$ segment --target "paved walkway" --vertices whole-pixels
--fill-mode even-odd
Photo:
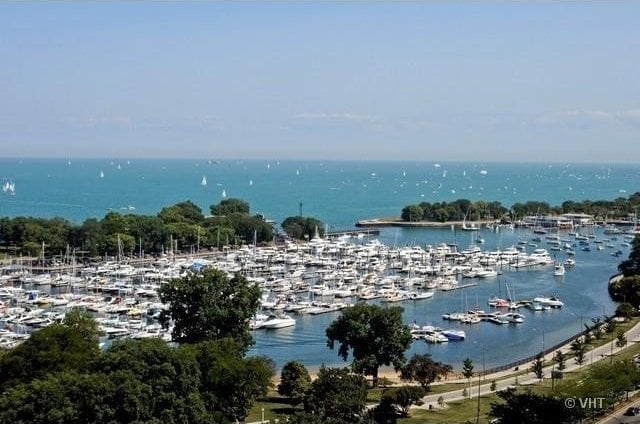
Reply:
[[[517,376],[507,377],[516,373],[512,370],[508,370],[487,375],[483,378],[479,390],[480,396],[486,395],[494,392],[490,387],[492,381],[496,381],[496,391],[504,389],[510,386],[515,386],[517,378],[518,384],[523,385],[535,384],[539,381],[532,372]],[[585,356],[584,366],[592,364],[607,358],[613,353],[614,355],[624,348],[615,347],[616,337],[612,342],[608,342],[587,352]],[[424,409],[429,409],[430,405],[434,408],[438,408],[438,398],[442,397],[446,403],[465,399],[462,394],[463,389],[443,393],[428,395],[423,398],[423,405],[413,407],[415,408]],[[625,333],[629,345],[640,341],[640,322]],[[478,397],[478,377],[472,379],[471,390],[467,389],[471,398]],[[567,358],[565,372],[577,370],[581,368],[572,358]],[[555,365],[549,365],[544,368],[544,373],[545,377],[549,377]],[[551,363],[555,351],[549,353],[544,357],[545,363]],[[570,343],[558,349],[565,353],[570,353]],[[531,368],[531,362],[520,366],[522,370]],[[467,379],[460,380],[448,381],[446,383],[459,382],[467,382]]]

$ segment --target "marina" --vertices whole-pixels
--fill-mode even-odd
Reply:
[[[15,183],[15,193],[0,192],[0,213],[4,216],[62,216],[76,223],[111,212],[123,214],[155,214],[169,204],[191,199],[205,211],[225,196],[248,200],[254,213],[260,213],[277,224],[288,216],[300,213],[321,219],[328,234],[337,234],[329,240],[219,250],[214,246],[179,245],[180,249],[191,254],[173,255],[165,248],[165,256],[106,260],[91,264],[79,256],[75,265],[61,252],[49,252],[61,259],[55,265],[25,264],[25,281],[10,284],[26,291],[17,297],[21,306],[28,290],[38,290],[39,304],[25,303],[28,309],[42,309],[47,315],[26,317],[27,311],[14,310],[14,315],[39,326],[61,318],[65,304],[89,304],[105,329],[103,343],[118,337],[168,337],[153,321],[161,306],[153,295],[156,286],[190,269],[216,265],[231,273],[240,272],[264,287],[266,297],[259,315],[287,315],[296,322],[277,329],[256,328],[251,353],[268,355],[279,366],[296,357],[312,368],[323,364],[342,364],[335,352],[326,347],[325,329],[347,305],[363,301],[403,307],[405,324],[466,331],[462,343],[413,343],[407,354],[429,352],[435,359],[458,365],[466,356],[477,357],[483,345],[501,347],[486,350],[487,367],[527,357],[540,346],[559,342],[581,330],[594,317],[612,313],[617,305],[609,299],[606,283],[628,253],[635,228],[598,225],[534,234],[533,229],[478,221],[464,223],[469,231],[446,222],[436,227],[405,227],[353,228],[354,223],[368,216],[397,216],[402,206],[418,199],[448,201],[461,197],[494,199],[508,205],[537,197],[555,205],[567,200],[566,186],[579,198],[616,198],[620,187],[632,194],[639,170],[636,165],[595,165],[493,164],[489,167],[468,163],[441,163],[439,168],[424,162],[295,161],[91,160],[78,159],[71,161],[1,159],[4,181]],[[442,321],[442,314],[478,310],[496,312],[486,303],[492,298],[530,301],[539,296],[557,296],[566,304],[560,309],[548,309],[535,301],[511,311],[524,315],[522,324],[498,325],[470,316],[472,324]],[[8,325],[6,343],[19,342],[32,327]],[[565,269],[564,275],[553,275],[560,263]],[[3,278],[15,271],[8,263]],[[2,301],[9,309],[11,295]],[[487,175],[476,172],[487,167]]]
[[[250,324],[257,342],[251,351],[273,357],[279,365],[292,357],[302,358],[310,366],[336,362],[324,344],[324,329],[339,312],[357,302],[371,302],[404,307],[406,324],[412,324],[414,340],[411,351],[429,352],[445,361],[456,362],[456,357],[498,338],[504,346],[514,342],[525,348],[531,341],[531,331],[546,332],[548,342],[580,328],[574,322],[569,329],[562,324],[575,320],[580,312],[582,322],[611,310],[611,302],[595,303],[595,296],[586,301],[572,281],[582,266],[591,267],[598,263],[608,263],[612,274],[616,263],[612,252],[581,253],[582,258],[560,257],[539,246],[527,252],[527,245],[518,243],[502,249],[483,250],[470,240],[469,248],[461,249],[454,243],[394,246],[383,243],[379,238],[342,235],[337,238],[315,238],[308,242],[287,241],[275,246],[247,246],[194,256],[167,254],[159,258],[131,259],[124,258],[85,266],[74,262],[60,265],[44,274],[44,268],[30,269],[17,263],[3,268],[0,296],[2,300],[0,345],[7,347],[15,346],[26,338],[31,331],[61,320],[70,308],[84,309],[95,315],[100,327],[104,346],[114,339],[158,337],[170,342],[170,329],[164,330],[157,321],[163,307],[156,295],[157,288],[169,280],[206,267],[216,267],[231,275],[240,273],[262,289],[261,309]],[[535,238],[531,231],[504,228],[498,231],[478,228],[492,244],[498,241],[512,242],[524,237]],[[607,274],[603,272],[601,280],[579,282],[586,293],[606,291]],[[601,227],[591,227],[588,236],[562,234],[571,246],[582,237],[597,242]],[[422,230],[425,237],[454,236],[454,232]],[[561,276],[556,269],[570,263]],[[463,342],[444,347],[444,343],[451,340]],[[440,329],[447,322],[451,328]],[[307,353],[311,347],[316,355]]]

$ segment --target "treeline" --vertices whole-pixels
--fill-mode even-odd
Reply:
[[[638,305],[640,305],[640,236],[636,236],[633,241],[628,259],[621,262],[618,267],[619,271],[622,273],[622,277],[617,279],[613,279],[608,286],[609,293],[613,300],[617,302],[622,302],[617,309],[624,312],[628,316],[638,315]]]
[[[471,221],[499,219],[519,219],[528,215],[575,213],[582,213],[593,215],[596,219],[615,218],[625,218],[635,213],[640,205],[640,192],[636,192],[627,198],[621,197],[611,201],[605,200],[592,201],[586,200],[580,202],[569,200],[565,201],[559,206],[552,206],[546,202],[538,201],[516,202],[508,209],[497,201],[490,202],[482,201],[472,202],[466,199],[459,199],[452,202],[437,202],[433,203],[425,202],[405,206],[400,213],[403,221],[421,221],[421,220],[442,222],[467,220]]]
[[[172,347],[160,339],[129,340],[117,342],[103,352],[98,347],[97,328],[94,320],[78,312],[68,313],[63,324],[55,324],[35,332],[22,345],[1,354],[0,361],[0,423],[199,423],[230,423],[245,419],[256,397],[266,395],[274,372],[273,362],[263,357],[243,357],[243,348],[231,339],[203,342]]]
[[[273,239],[274,231],[271,225],[260,215],[251,215],[249,203],[239,199],[226,199],[210,207],[211,216],[205,217],[200,207],[190,201],[186,201],[164,208],[156,215],[121,214],[117,212],[108,212],[103,219],[89,218],[80,225],[76,225],[62,218],[49,219],[28,217],[0,218],[0,245],[7,249],[14,249],[16,254],[39,256],[42,252],[43,242],[47,255],[65,253],[67,247],[79,249],[92,256],[136,253],[142,250],[146,253],[158,253],[176,246],[180,250],[187,250],[193,247],[211,247],[254,242],[254,236],[257,243],[269,242]]]

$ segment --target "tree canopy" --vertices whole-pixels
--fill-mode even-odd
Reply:
[[[311,217],[291,216],[293,217],[288,217],[283,221],[281,225],[286,234],[290,237],[297,239],[304,240],[304,239],[311,240],[317,231],[321,238],[324,234],[324,224],[318,219]]]
[[[161,320],[166,328],[173,322],[172,340],[182,343],[193,343],[230,338],[237,340],[244,351],[253,343],[249,327],[249,321],[258,308],[260,299],[260,289],[255,285],[250,284],[244,277],[239,274],[229,279],[224,272],[214,269],[206,269],[200,273],[192,273],[182,278],[175,279],[159,288],[159,297],[169,308],[161,313]]]
[[[242,345],[231,339],[173,347],[159,339],[125,340],[116,342],[108,349],[101,352],[90,332],[94,324],[84,316],[74,315],[66,324],[54,325],[37,331],[21,345],[6,352],[0,359],[0,423],[110,424],[141,423],[206,423],[229,424],[246,417],[252,404],[258,396],[264,396],[271,385],[274,368],[270,360],[260,357],[243,357]]]
[[[338,355],[346,361],[350,352],[353,358],[352,367],[356,372],[373,376],[373,386],[377,385],[378,370],[380,366],[393,364],[397,370],[404,365],[405,359],[404,353],[411,343],[412,339],[409,327],[402,323],[402,307],[385,308],[375,305],[361,303],[343,310],[341,316],[333,322],[326,330],[328,340],[327,344],[332,350],[337,342],[339,344]]]
[[[625,277],[628,277],[640,275],[640,236],[636,236],[633,240],[630,253],[628,258],[620,263],[618,267]],[[636,302],[635,305],[639,305]]]
[[[367,394],[367,384],[363,377],[352,374],[347,368],[326,368],[322,366],[317,378],[313,381],[304,401],[305,411],[325,419],[334,419],[349,423],[355,423],[359,422],[365,409]]]
[[[425,391],[429,391],[430,384],[451,372],[452,368],[451,366],[440,362],[434,361],[429,354],[414,354],[407,364],[402,367],[401,372],[401,379],[405,381],[413,381],[418,382]]]
[[[290,398],[294,405],[301,403],[310,387],[311,383],[311,378],[305,366],[301,363],[297,361],[290,361],[283,366],[281,373],[280,383],[277,388],[280,395]]]

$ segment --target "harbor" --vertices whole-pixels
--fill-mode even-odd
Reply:
[[[627,249],[632,235],[609,236],[599,226],[582,231],[541,238],[529,230],[483,229],[468,234],[469,246],[462,248],[453,240],[431,244],[417,243],[401,246],[388,243],[391,234],[384,232],[377,238],[345,234],[335,238],[315,238],[307,242],[288,241],[272,246],[246,246],[182,255],[171,252],[156,258],[117,258],[87,266],[73,262],[49,268],[20,266],[19,262],[3,267],[1,295],[2,303],[0,320],[5,326],[0,338],[3,347],[18,345],[31,331],[61,320],[70,308],[79,308],[94,314],[99,324],[104,346],[116,339],[156,337],[171,341],[170,329],[163,329],[156,320],[164,307],[155,292],[163,283],[207,267],[215,267],[231,275],[239,273],[262,289],[261,308],[250,324],[256,341],[252,352],[272,356],[278,365],[293,357],[301,357],[310,366],[338,362],[324,344],[324,329],[341,311],[359,301],[404,307],[406,323],[412,326],[415,341],[410,350],[429,353],[454,363],[460,355],[496,339],[511,340],[526,350],[530,349],[532,330],[547,335],[547,343],[581,329],[582,323],[612,310],[611,302],[596,303],[598,295],[584,299],[584,294],[606,292],[606,277],[615,270],[618,249]],[[602,281],[591,276],[586,282],[579,270],[584,267],[590,275],[599,264],[609,264]],[[433,239],[455,237],[453,231],[417,230],[422,237]],[[576,249],[585,241],[592,246],[611,246],[590,253]],[[513,357],[496,358],[496,363],[517,359],[517,349]],[[580,276],[580,290],[573,285],[573,275]],[[556,251],[559,239],[565,245]],[[498,243],[509,244],[500,249]]]

